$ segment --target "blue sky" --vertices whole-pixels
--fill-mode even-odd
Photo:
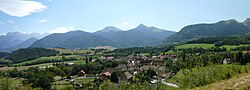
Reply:
[[[0,34],[4,34],[8,32],[14,32],[16,31],[29,33],[32,32],[37,32],[42,33],[46,32],[50,33],[61,32],[66,32],[70,30],[82,30],[92,32],[102,29],[107,26],[114,26],[121,29],[126,30],[134,28],[142,23],[148,26],[154,26],[163,29],[175,31],[178,31],[182,28],[187,25],[199,23],[211,23],[216,22],[222,20],[231,19],[235,19],[239,21],[243,21],[247,18],[250,18],[250,0],[32,0],[27,1],[23,0],[0,0]]]

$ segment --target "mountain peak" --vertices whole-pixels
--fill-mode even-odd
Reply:
[[[148,27],[142,23],[138,26],[136,27],[139,28],[143,28]]]
[[[241,23],[234,19],[228,19],[230,20],[226,20],[218,22],[219,23],[228,24],[232,24],[235,23],[233,24],[237,23]]]
[[[108,26],[103,29],[104,30],[108,30],[117,31],[121,31],[121,30],[113,26]]]
[[[244,25],[250,30],[250,18],[248,18],[243,22],[241,23]]]
[[[8,32],[7,35],[17,35],[18,34],[19,35],[24,33],[18,32]]]
[[[78,34],[89,33],[82,30],[73,30],[75,31],[71,31],[64,33],[59,33],[62,34]]]
[[[242,23],[250,23],[250,18],[248,18]]]
[[[104,32],[117,31],[122,31],[122,30],[113,26],[108,26],[103,29],[96,32]]]

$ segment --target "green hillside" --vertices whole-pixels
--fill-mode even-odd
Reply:
[[[247,27],[240,22],[237,21],[233,19],[229,20],[228,20],[217,22],[218,23],[208,24],[201,24],[189,25],[183,28],[177,33],[165,39],[164,44],[170,44],[181,43],[198,39],[202,38],[211,37],[221,37],[230,36],[241,35],[246,33],[250,31]]]

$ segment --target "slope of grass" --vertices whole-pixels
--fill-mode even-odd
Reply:
[[[23,70],[27,69],[31,67],[40,67],[53,65],[53,63],[42,63],[44,64],[39,64],[26,66],[22,66],[12,67],[0,67],[0,71],[3,70],[14,70],[12,69],[17,68],[19,70]],[[85,60],[77,60],[73,61],[66,61],[63,63],[71,63],[80,64],[84,64],[85,62]]]
[[[213,47],[215,47],[214,44],[182,44],[184,45],[175,46],[174,50],[175,49],[182,49],[193,48],[198,47],[196,48],[200,47],[206,49]],[[250,44],[243,44],[239,45],[238,46],[236,45],[226,45],[220,46],[222,47],[220,48],[225,47],[228,51],[234,48],[243,46],[247,46]]]
[[[217,82],[218,81],[228,79],[234,76],[238,75],[242,73],[245,73],[250,72],[250,64],[246,65],[215,65],[203,67],[201,67],[190,69],[185,69],[181,70],[172,78],[168,81],[178,83],[179,86],[183,88],[191,88],[203,86],[213,83]]]
[[[19,63],[15,63],[14,66],[23,66],[37,64],[48,63],[57,62],[61,61],[63,56],[51,56],[49,57],[43,57],[28,61],[26,61]],[[68,55],[70,56],[65,56],[66,60],[68,58],[76,58],[78,60],[84,57],[80,56],[81,55]]]
[[[208,48],[214,47],[214,45],[212,44],[183,44],[185,45],[176,46],[175,49],[183,49],[192,48],[199,47],[207,49]]]
[[[249,90],[250,88],[250,73],[244,73],[246,74],[241,74],[226,80],[223,80],[209,85],[202,87],[196,88],[193,90]]]
[[[230,50],[234,48],[245,46],[250,46],[247,44],[242,44],[237,46],[235,45],[225,45],[221,46],[224,47],[228,50]]]
[[[54,48],[54,50],[58,51],[62,54],[63,53],[69,53],[73,54],[74,53],[83,54],[88,52],[89,53],[93,54],[95,52],[91,50],[76,50],[64,49],[58,48]]]

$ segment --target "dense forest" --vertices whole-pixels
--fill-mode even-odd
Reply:
[[[116,49],[113,51],[105,52],[104,54],[108,55],[123,56],[127,56],[133,54],[148,53],[152,55],[157,55],[158,53],[158,55],[162,52],[166,52],[173,48],[175,46],[163,46],[159,47],[136,47],[126,48]]]
[[[236,36],[232,37],[221,37],[207,38],[202,38],[200,39],[187,42],[188,43],[200,43],[215,44],[216,46],[229,45],[235,45],[246,44],[250,44],[250,37],[248,36]]]
[[[10,54],[11,53],[1,52],[0,53],[0,58],[5,58],[9,56]]]
[[[29,48],[25,49],[20,49],[11,53],[11,55],[7,58],[13,61],[14,62],[22,62],[22,61],[35,59],[41,57],[51,56],[55,56],[55,55],[59,54],[59,52],[54,50],[42,48]]]

